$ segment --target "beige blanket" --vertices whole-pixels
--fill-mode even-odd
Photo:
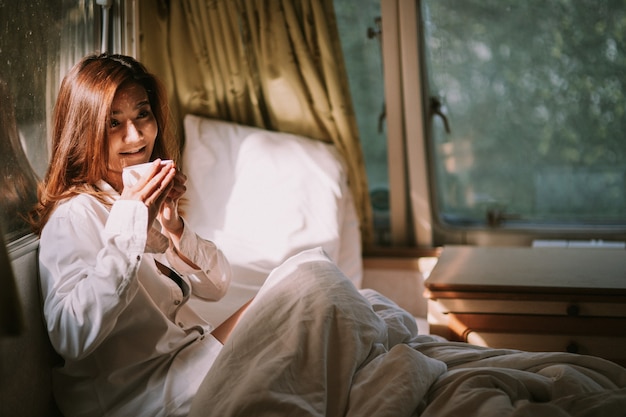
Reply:
[[[447,342],[432,336],[418,334],[414,319],[388,299],[371,290],[357,291],[321,250],[309,250],[291,258],[272,273],[228,341],[200,388],[192,406],[191,416],[374,416],[378,417],[429,416],[599,416],[605,417],[626,415],[626,369],[598,358],[560,353],[534,353],[483,348],[461,343]]]

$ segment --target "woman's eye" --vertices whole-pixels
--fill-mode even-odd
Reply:
[[[110,122],[110,127],[115,127],[119,125],[119,122],[117,120],[113,119]]]
[[[150,114],[150,112],[148,111],[143,111],[139,113],[137,118],[144,118],[149,116]]]

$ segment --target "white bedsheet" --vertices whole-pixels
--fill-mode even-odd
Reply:
[[[224,347],[215,364],[206,377],[194,401],[190,416],[391,416],[536,416],[623,416],[626,409],[626,370],[610,362],[593,357],[559,353],[534,353],[483,348],[461,343],[447,342],[433,336],[419,335],[413,317],[379,294],[370,290],[358,291],[328,259],[321,250],[309,250],[292,257],[272,273]]]

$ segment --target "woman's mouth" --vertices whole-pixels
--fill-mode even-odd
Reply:
[[[127,151],[119,153],[123,156],[133,156],[138,155],[143,153],[145,149],[145,147],[141,147],[141,148],[134,150]]]

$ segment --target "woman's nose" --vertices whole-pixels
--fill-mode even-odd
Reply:
[[[131,142],[139,140],[141,137],[141,133],[140,131],[135,124],[131,121],[130,120],[127,124],[126,139],[127,142]]]

